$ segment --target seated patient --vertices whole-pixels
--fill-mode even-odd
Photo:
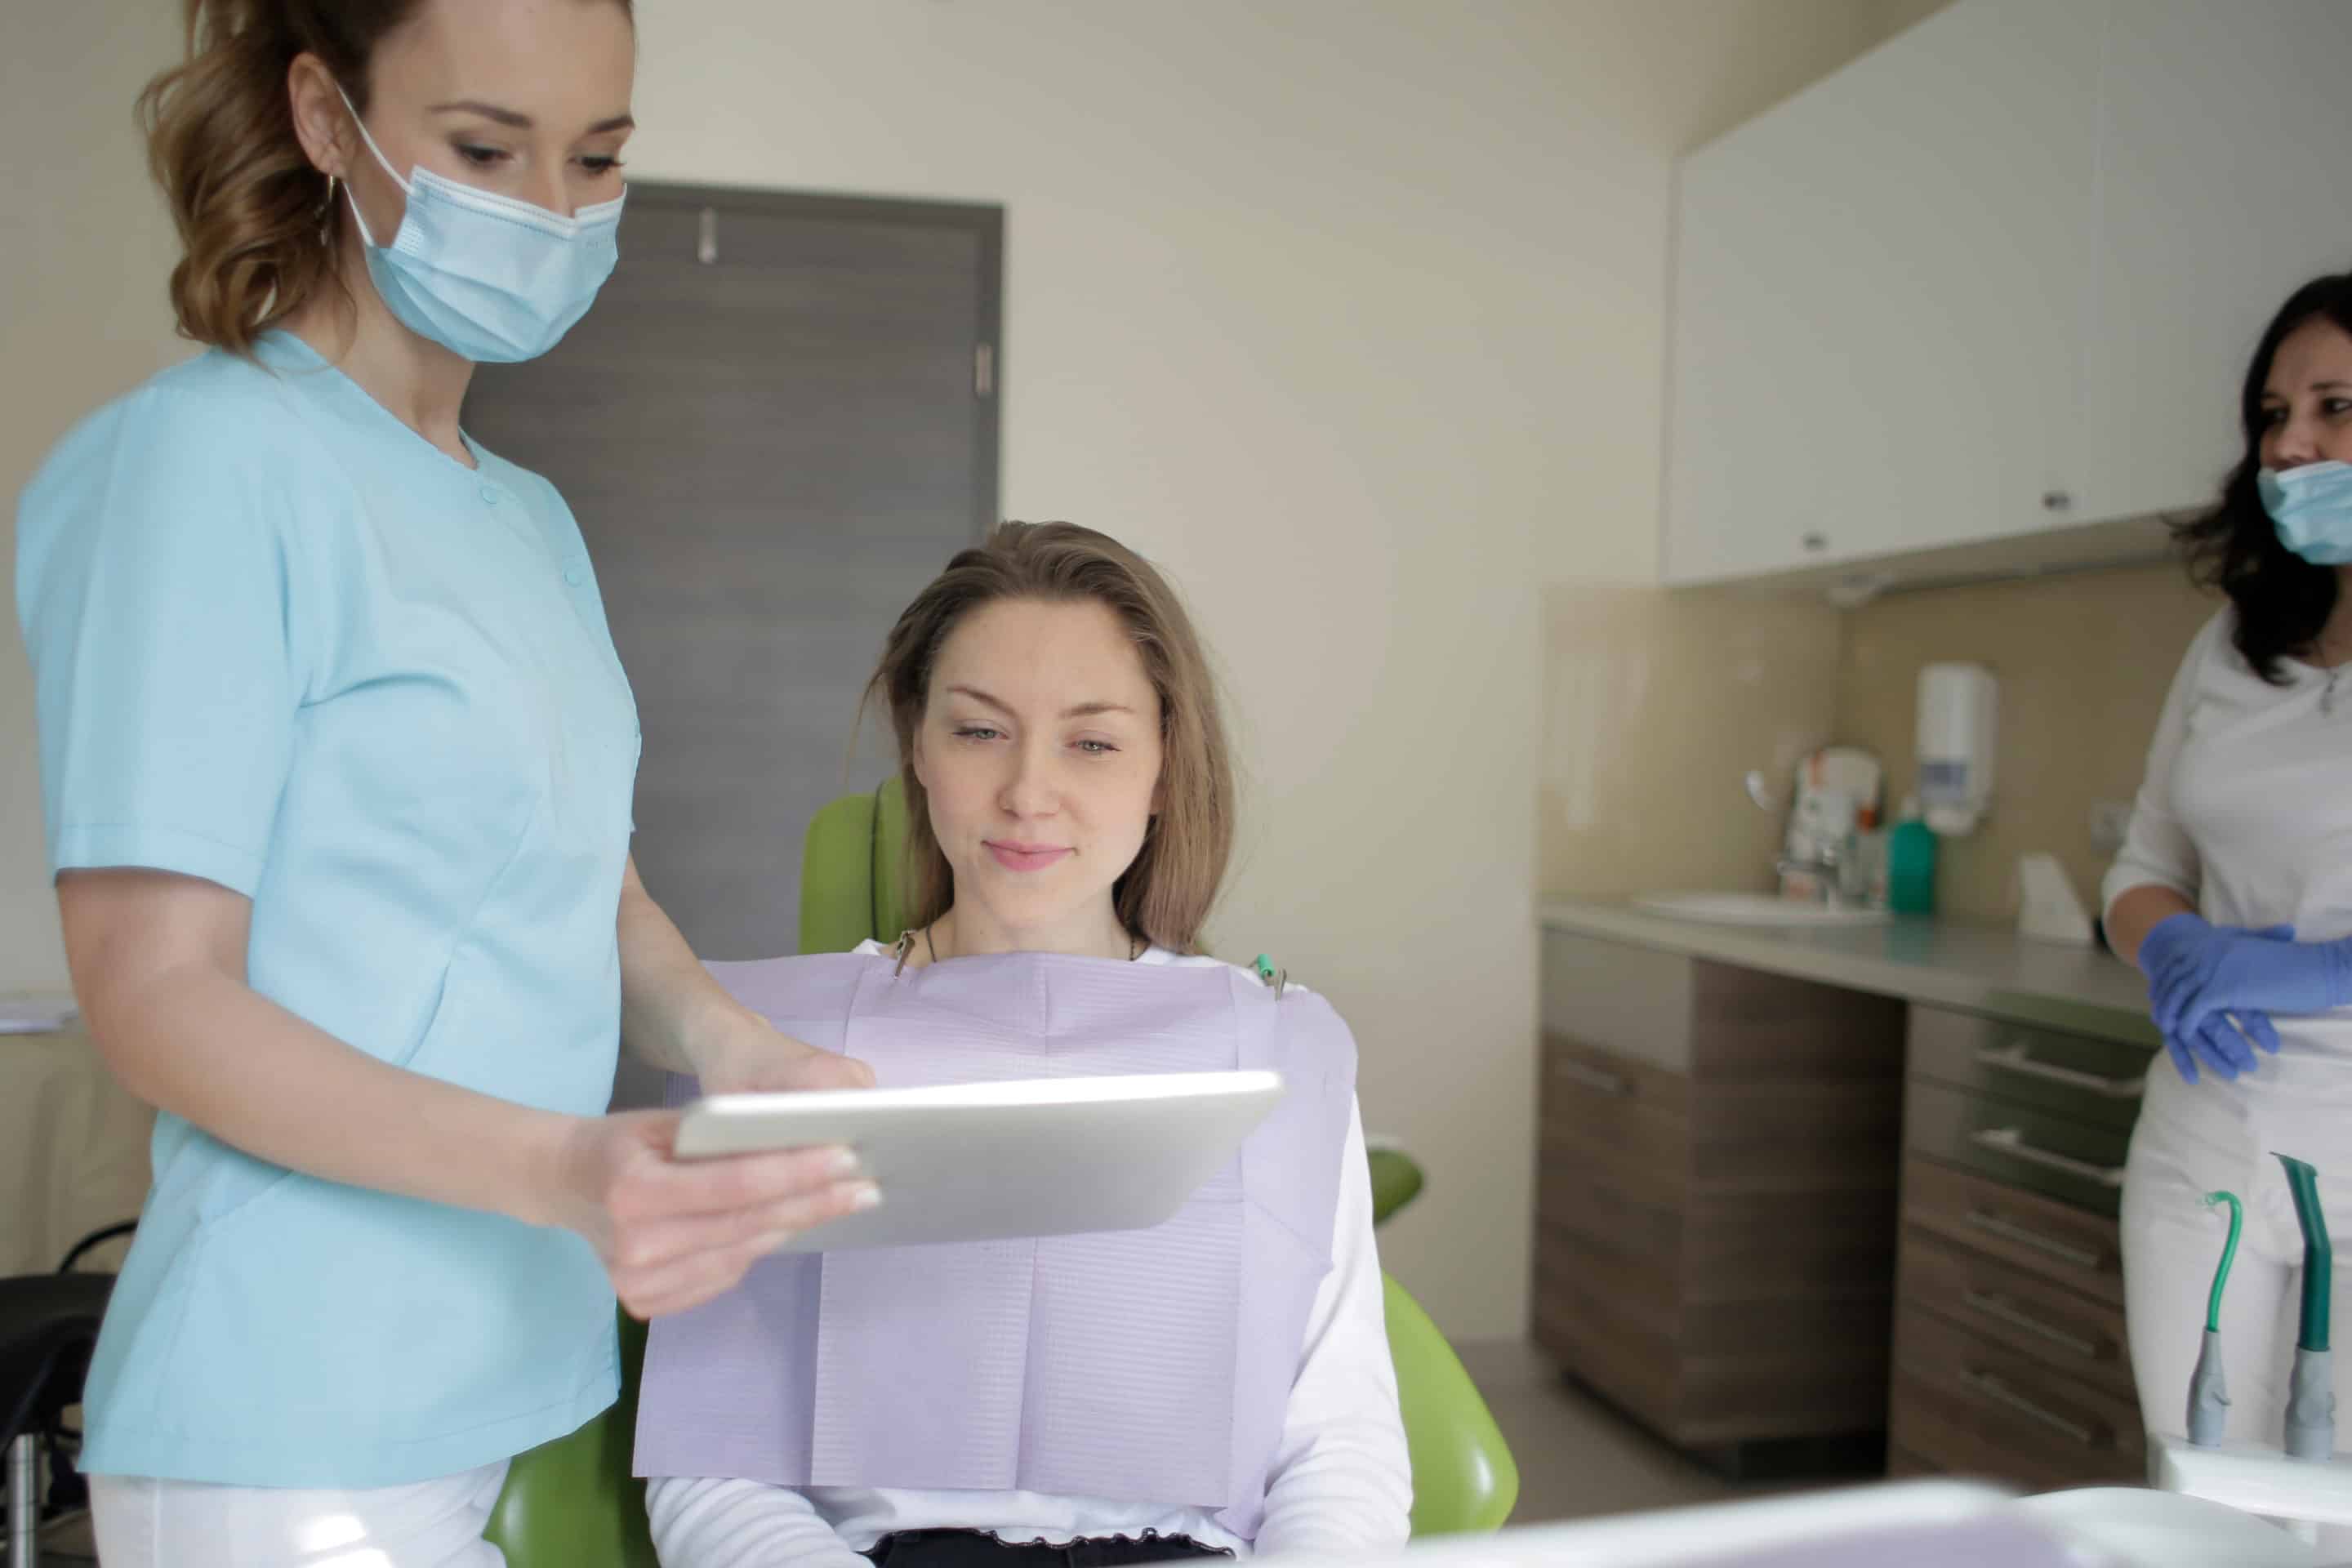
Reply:
[[[667,1568],[1100,1564],[1300,1550],[1377,1551],[1405,1540],[1412,1481],[1387,1343],[1351,1037],[1323,998],[1200,953],[1199,932],[1225,870],[1233,831],[1233,774],[1208,667],[1186,612],[1153,567],[1107,536],[1066,524],[1007,524],[953,559],[898,619],[873,681],[893,718],[908,806],[911,930],[853,952],[712,966],[735,994],[795,1036],[869,1061],[881,1087],[1048,1076],[1274,1068],[1288,1090],[1230,1167],[1165,1225],[1124,1234],[770,1257],[725,1298],[652,1326],[635,1450],[659,1556]]]

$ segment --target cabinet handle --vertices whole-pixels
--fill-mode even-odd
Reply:
[[[2096,1268],[2102,1257],[2094,1250],[2078,1247],[2017,1225],[2004,1217],[1986,1211],[1972,1209],[1964,1216],[1966,1223],[1981,1231],[2035,1249],[2085,1268]]]
[[[2044,510],[2056,512],[2071,510],[2072,497],[2068,492],[2053,489],[2043,493],[2042,500]]]
[[[1829,542],[1825,534],[1816,531],[1811,531],[1801,535],[1801,548],[1809,552],[1820,552],[1828,549]]]
[[[1628,1080],[1619,1076],[1570,1058],[1559,1058],[1553,1063],[1554,1071],[1572,1083],[1610,1095],[1622,1096],[1630,1092],[1632,1087]]]
[[[1962,1384],[1973,1391],[2071,1437],[2085,1447],[2096,1447],[2100,1436],[2095,1428],[2044,1407],[2013,1389],[1999,1376],[1978,1368],[1964,1368],[1959,1375]]]
[[[1971,1289],[1963,1294],[1963,1304],[1984,1315],[2032,1333],[2049,1342],[2076,1352],[2086,1359],[2097,1359],[2099,1346],[2093,1341],[2040,1320],[2018,1309],[2006,1298],[1990,1291]]]
[[[2027,1042],[2016,1039],[2005,1046],[1979,1048],[1975,1058],[1979,1065],[2080,1089],[2110,1099],[2135,1099],[2140,1097],[2146,1086],[2145,1075],[2116,1078],[2039,1061],[2031,1058]]]
[[[1969,1134],[1973,1143],[2021,1160],[2095,1182],[2107,1187],[2121,1187],[2125,1175],[2124,1167],[2102,1165],[2034,1147],[2025,1142],[2021,1128],[2008,1127],[1982,1129]]]

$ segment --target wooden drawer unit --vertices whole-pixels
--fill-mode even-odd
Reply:
[[[2121,1307],[2080,1296],[2034,1274],[1921,1234],[1910,1233],[1903,1237],[1899,1289],[1902,1300],[1981,1337],[2128,1401],[2135,1396]]]
[[[1873,1430],[1883,1425],[1893,1288],[1901,1088],[1901,1006],[1884,999],[1548,931],[1540,1093],[1534,1317],[1536,1338],[1576,1373],[1675,1442],[1706,1448]]]
[[[2092,1124],[2047,1110],[1915,1077],[1906,1088],[1905,1142],[1906,1151],[1968,1168],[2002,1184],[2037,1192],[2074,1206],[2109,1215],[2116,1214],[2130,1129]]]
[[[1889,1413],[1891,1473],[1945,1471],[1985,1477],[2032,1489],[2144,1479],[2147,1446],[2128,1357],[2116,1218],[2126,1153],[2153,1053],[2146,1047],[1915,1006],[1909,1031],[1895,1346]]]
[[[2114,1219],[2005,1185],[1973,1172],[1913,1155],[1906,1158],[1903,1173],[1902,1214],[1906,1237],[1921,1234],[1993,1258],[2120,1310],[2123,1298],[2118,1227]]]
[[[1993,1478],[2035,1489],[2146,1479],[2146,1444],[2136,1401],[2063,1374],[2000,1342],[1957,1328],[1907,1300],[1897,1313],[1890,1444],[1947,1471]]]
[[[1965,1090],[1990,1095],[2089,1124],[2128,1131],[2136,1121],[2153,1051],[2150,1047],[2074,1036],[1937,1008],[1916,1006],[1911,1010],[1908,1047],[1909,1073]]]

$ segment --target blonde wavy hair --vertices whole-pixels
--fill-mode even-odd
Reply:
[[[312,164],[297,136],[288,84],[291,66],[303,53],[316,56],[364,114],[371,100],[370,62],[383,38],[415,17],[425,0],[185,0],[185,58],[152,79],[137,99],[137,119],[148,147],[149,165],[173,216],[184,248],[169,285],[180,333],[197,342],[249,355],[256,339],[330,288],[340,288],[345,230],[332,211],[331,181]],[[631,0],[613,0],[629,13]]]
[[[914,770],[914,746],[928,704],[932,672],[944,644],[966,615],[1002,600],[1100,603],[1115,616],[1134,645],[1159,699],[1162,743],[1160,811],[1134,862],[1113,886],[1114,910],[1127,931],[1178,953],[1194,953],[1231,858],[1235,814],[1234,774],[1215,682],[1192,622],[1173,589],[1150,563],[1105,533],[1065,522],[1005,522],[981,545],[961,551],[903,612],[890,632],[865,699],[887,702],[896,737],[908,815],[905,875],[911,926],[928,925],[947,912],[953,900],[952,871],[931,827],[926,793]]]

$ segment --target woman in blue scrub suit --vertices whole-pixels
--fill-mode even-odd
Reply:
[[[616,1397],[614,1299],[647,1316],[706,1301],[789,1235],[877,1200],[841,1150],[686,1164],[670,1158],[674,1112],[605,1115],[619,1044],[716,1089],[863,1085],[866,1069],[778,1034],[720,991],[639,882],[627,855],[639,731],[578,529],[551,485],[471,443],[457,420],[474,363],[543,353],[586,309],[613,265],[635,44],[626,0],[191,0],[188,57],[142,100],[153,163],[185,247],[170,286],[183,333],[210,347],[83,421],[49,456],[19,506],[18,607],[36,676],[47,837],[75,986],[98,1048],[124,1084],[158,1108],[152,1186],[88,1379],[86,1464],[108,1568],[152,1563],[496,1564],[480,1534],[510,1456],[579,1426]]]

